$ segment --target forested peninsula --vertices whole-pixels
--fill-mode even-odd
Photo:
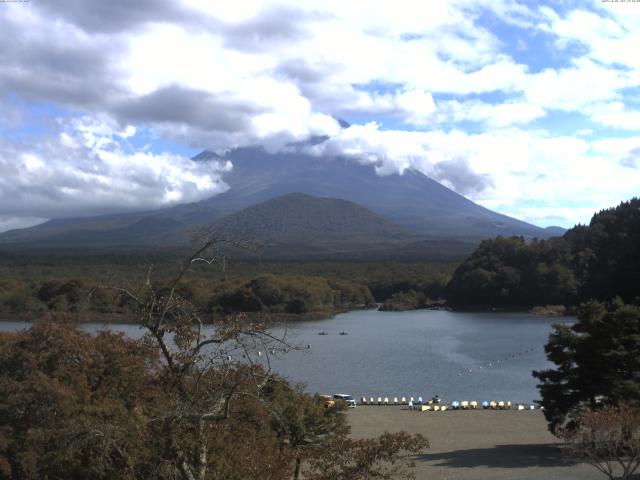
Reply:
[[[506,308],[521,309],[547,305],[573,306],[590,299],[608,301],[617,296],[628,302],[640,303],[640,198],[634,198],[614,208],[606,209],[595,214],[588,225],[577,225],[562,236],[544,240],[526,241],[523,237],[497,238],[483,241],[475,252],[456,269],[446,289],[447,303],[455,308],[464,309]]]

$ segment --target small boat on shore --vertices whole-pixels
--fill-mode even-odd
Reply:
[[[322,331],[317,334],[319,335],[327,335],[329,334],[325,331]]]
[[[339,335],[348,335],[348,332],[347,332],[341,331],[343,332],[339,332]]]

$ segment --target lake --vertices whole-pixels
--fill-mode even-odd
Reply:
[[[437,394],[445,400],[501,400],[528,403],[540,398],[531,371],[551,367],[544,354],[544,347],[553,323],[573,323],[573,318],[551,318],[519,313],[469,313],[422,310],[402,312],[383,312],[368,310],[347,312],[329,319],[291,323],[286,327],[287,340],[294,344],[311,348],[280,355],[271,362],[274,369],[294,382],[305,382],[310,392],[351,394],[355,396],[430,397]],[[137,326],[110,323],[109,328],[123,331],[136,338],[141,332]],[[0,322],[0,330],[13,330],[29,327],[25,322]],[[82,325],[88,332],[102,329],[105,325],[93,323]],[[276,327],[276,333],[282,333],[285,327]]]

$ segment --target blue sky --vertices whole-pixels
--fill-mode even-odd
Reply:
[[[640,42],[640,3],[588,1],[524,2],[513,0],[435,2],[366,0],[340,1],[277,1],[115,0],[111,2],[58,0],[49,2],[0,3],[0,31],[13,41],[0,44],[0,231],[62,217],[154,208],[211,197],[227,189],[221,178],[228,165],[194,164],[189,158],[205,148],[222,153],[243,145],[262,145],[275,152],[286,145],[319,134],[330,138],[307,154],[340,155],[373,165],[388,175],[415,168],[486,207],[542,226],[583,224],[597,211],[639,194],[640,187],[640,56],[633,54]],[[342,129],[336,118],[346,119],[352,127]]]

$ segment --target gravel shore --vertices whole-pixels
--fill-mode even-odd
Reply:
[[[409,411],[406,406],[359,406],[347,412],[353,438],[363,438],[376,436],[386,432],[395,432],[403,430],[410,433],[421,433],[430,440],[430,447],[425,453],[414,457],[416,479],[449,480],[475,479],[480,480],[597,480],[605,477],[587,464],[577,464],[563,457],[556,438],[548,432],[542,411],[487,410],[432,412]]]

